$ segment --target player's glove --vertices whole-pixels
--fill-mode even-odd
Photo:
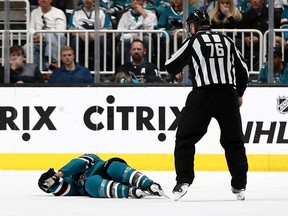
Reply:
[[[56,174],[56,173],[53,168],[50,168],[49,170],[41,175],[38,181],[38,185],[40,189],[47,193],[50,193],[49,189],[55,184],[58,183],[60,178],[54,175]]]

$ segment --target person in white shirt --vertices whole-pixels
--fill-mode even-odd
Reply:
[[[66,42],[65,34],[64,32],[67,28],[67,23],[66,16],[63,11],[57,8],[51,6],[52,0],[38,0],[39,7],[31,12],[30,32],[37,31],[33,36],[33,52],[34,62],[41,67],[42,65],[42,71],[48,68],[49,63],[54,62],[58,60],[58,52],[62,46],[64,46]],[[63,30],[63,33],[40,33],[36,30]],[[40,58],[40,42],[43,47],[42,55]],[[60,40],[61,47],[58,47],[58,40]],[[42,58],[44,60],[40,62]]]
[[[144,8],[144,0],[131,0],[132,4],[132,9],[124,13],[123,14],[120,19],[118,25],[117,30],[154,30],[157,25],[158,21],[156,15],[152,11],[145,9]],[[124,64],[130,62],[130,48],[131,42],[135,39],[142,39],[144,42],[146,47],[150,47],[148,45],[148,39],[149,39],[148,35],[143,35],[143,38],[141,38],[141,35],[137,33],[126,33],[128,34],[123,34],[121,41],[125,43],[124,48],[124,56],[125,60]]]
[[[79,64],[83,66],[89,67],[89,69],[94,71],[94,51],[95,35],[95,31],[88,33],[87,41],[88,45],[88,54],[86,57],[85,52],[86,35],[84,32],[76,33],[72,33],[71,41],[71,45],[75,52],[78,59]],[[72,30],[95,30],[95,13],[94,0],[82,0],[82,6],[72,12],[68,24],[68,28]],[[110,29],[111,27],[110,17],[108,15],[104,10],[100,8],[99,11],[99,29]],[[106,33],[100,33],[100,50],[101,64],[103,61],[104,38]],[[107,43],[107,61],[110,61],[111,57],[110,58],[111,52],[111,46],[112,42],[111,42],[109,37],[106,37]],[[85,57],[89,58],[88,61],[88,65],[85,65]],[[99,65],[103,68],[103,64]]]

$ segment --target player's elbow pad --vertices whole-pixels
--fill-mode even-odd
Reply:
[[[50,191],[56,196],[64,196],[68,194],[71,188],[70,184],[66,181],[64,180],[62,181],[50,188]]]

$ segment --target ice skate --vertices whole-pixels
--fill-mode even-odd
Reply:
[[[147,190],[149,193],[156,196],[165,197],[169,199],[169,198],[164,192],[160,185],[160,184],[153,182],[148,186]]]
[[[175,201],[176,201],[183,197],[187,192],[190,185],[187,183],[180,183],[182,184],[178,184],[174,187],[173,192],[174,196],[175,194]]]
[[[143,192],[140,188],[132,187],[130,188],[129,189],[129,197],[139,199],[144,197],[148,195],[150,195],[144,191]]]
[[[237,198],[237,200],[245,200],[245,189],[236,189],[232,187],[231,189],[233,194],[235,194]]]

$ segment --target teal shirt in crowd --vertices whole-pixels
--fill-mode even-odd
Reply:
[[[286,84],[288,83],[288,64],[285,62],[281,62],[284,64],[284,68],[283,69],[280,73],[278,72],[273,72],[273,76],[274,78],[273,83],[277,83]],[[268,70],[268,63],[265,63],[261,69],[260,70],[259,76],[258,83],[268,83],[268,79],[269,75]]]
[[[175,11],[174,10],[172,6],[168,7],[165,7],[165,10],[160,15],[159,20],[157,25],[157,29],[166,30],[166,31],[171,37],[173,30],[179,29],[183,29],[183,23],[182,23],[184,11],[178,13]],[[192,5],[189,5],[188,8],[188,13],[191,14],[195,9],[196,8]]]

